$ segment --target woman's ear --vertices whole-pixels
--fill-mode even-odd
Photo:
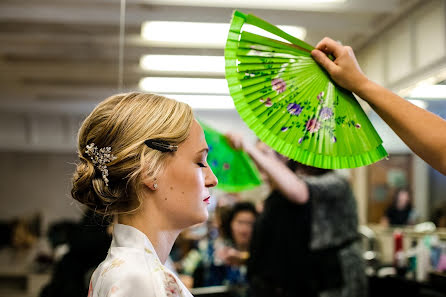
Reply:
[[[143,182],[150,190],[155,191],[157,190],[158,186],[157,179],[155,178],[151,178],[147,177],[147,178],[143,180]]]

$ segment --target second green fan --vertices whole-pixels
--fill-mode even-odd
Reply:
[[[209,151],[207,159],[210,166],[217,177],[219,182],[218,183],[217,188],[227,192],[238,192],[251,189],[258,186],[262,183],[260,175],[254,163],[245,152],[233,149],[229,144],[225,136],[201,122],[200,123],[204,131],[205,137],[209,147]]]
[[[301,163],[315,167],[333,169],[358,167],[371,164],[387,156],[381,139],[352,93],[336,85],[329,76],[313,59],[310,53],[313,47],[270,24],[254,16],[235,11],[232,20],[225,50],[226,76],[230,92],[237,110],[242,118],[261,140],[278,152]],[[289,42],[283,42],[243,30],[246,23],[259,28]]]

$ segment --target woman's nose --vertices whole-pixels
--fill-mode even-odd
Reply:
[[[209,167],[208,167],[209,169],[206,175],[205,182],[206,187],[214,187],[218,184],[218,180],[216,176],[214,174],[211,168]]]

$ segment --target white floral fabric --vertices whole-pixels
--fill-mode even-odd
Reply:
[[[100,264],[92,275],[89,288],[88,297],[193,297],[188,290],[176,276],[176,275],[161,263],[150,241],[145,234],[133,227],[121,224],[115,224],[113,232],[113,239],[106,259]]]

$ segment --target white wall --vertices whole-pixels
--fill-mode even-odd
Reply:
[[[404,17],[377,36],[369,41],[366,46],[356,52],[358,59],[363,71],[373,80],[396,91],[406,88],[424,79],[442,72],[446,69],[446,8],[443,0],[426,0]]]
[[[0,219],[9,219],[20,216],[27,216],[39,211],[43,216],[45,227],[50,222],[62,219],[78,219],[81,215],[81,210],[78,205],[70,196],[70,179],[75,167],[73,164],[75,160],[75,154],[53,153],[33,153],[11,152],[0,152],[0,162],[1,166],[0,175]]]

